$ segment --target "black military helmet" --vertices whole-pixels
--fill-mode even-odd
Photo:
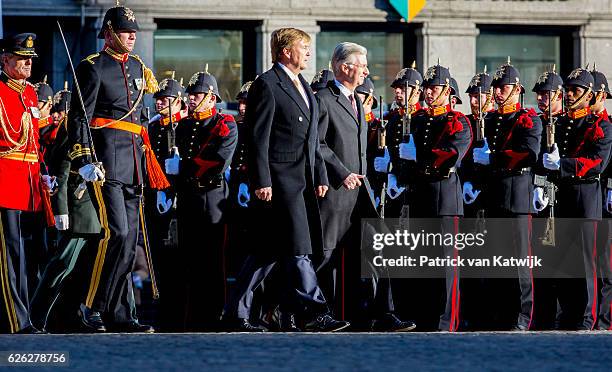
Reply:
[[[127,7],[119,6],[119,1],[117,1],[117,5],[109,9],[104,16],[102,27],[98,35],[98,39],[104,39],[104,31],[108,29],[117,32],[120,30],[139,31],[139,27],[133,11]]]
[[[554,64],[550,71],[546,71],[539,76],[531,92],[555,91],[562,89],[563,85],[563,80],[560,75],[556,73]]]
[[[605,92],[606,94],[606,98],[610,98],[612,96],[610,92],[609,87],[606,76],[601,72],[596,70],[595,65],[594,65],[592,71],[591,69],[591,73],[594,79],[594,89],[592,89],[596,92]]]
[[[68,89],[68,84],[69,83],[65,82],[64,89],[56,93],[53,97],[53,112],[70,111],[71,93]]]
[[[487,73],[487,69],[485,65],[483,72],[475,74],[470,82],[468,87],[465,92],[469,94],[476,94],[480,92],[486,95],[490,91],[492,82],[492,77]]]
[[[186,93],[188,94],[207,93],[211,91],[214,93],[217,98],[217,102],[222,102],[218,89],[216,78],[208,72],[208,65],[206,65],[205,71],[196,73],[191,77],[187,87],[186,88]]]
[[[410,68],[405,68],[399,71],[390,86],[393,88],[405,87],[407,82],[410,87],[423,86],[423,78],[421,74],[416,70],[416,64],[414,61]]]
[[[359,86],[355,89],[355,92],[367,95],[372,95],[373,99],[374,103],[373,101],[372,109],[376,109],[378,106],[378,102],[375,95],[374,94],[375,89],[374,84],[371,78],[367,76],[364,80],[364,83]]]
[[[508,57],[508,61],[497,69],[493,77],[491,85],[496,88],[501,87],[505,85],[519,85],[521,89],[521,93],[524,93],[525,90],[520,81],[520,74],[518,70],[511,64],[510,57]]]
[[[242,100],[246,100],[248,96],[248,91],[253,81],[249,81],[242,85],[242,86],[240,90],[237,94],[235,98],[238,101]]]
[[[334,76],[333,72],[329,69],[322,69],[314,76],[310,85],[310,86],[313,91],[317,91],[321,90],[325,88],[329,82],[334,80]]]
[[[444,86],[448,85],[450,87],[452,77],[448,68],[441,66],[438,61],[436,65],[429,67],[425,73],[424,78],[423,85],[424,87],[433,86]]]
[[[586,69],[581,68],[577,68],[571,72],[565,81],[564,87],[573,86],[578,86],[587,89],[593,89],[595,81],[593,75]]]
[[[182,85],[179,81],[175,80],[175,72],[173,71],[171,77],[163,79],[159,84],[159,90],[153,96],[155,99],[163,97],[171,97],[175,98],[182,97],[186,94]]]
[[[34,44],[34,40],[36,40],[36,34],[32,33],[19,33],[21,34],[10,35],[1,40],[1,49],[3,53],[11,53],[19,56],[30,57],[38,57],[35,51]]]
[[[36,92],[37,92],[38,101],[41,102],[47,102],[52,101],[54,94],[52,89],[50,85],[48,85],[47,80],[47,76],[45,75],[42,81],[38,83],[36,83],[34,87]]]
[[[451,98],[453,95],[456,99],[456,103],[458,104],[462,104],[462,101],[459,94],[459,89],[457,81],[452,77],[450,78],[450,82],[451,94],[450,92]]]

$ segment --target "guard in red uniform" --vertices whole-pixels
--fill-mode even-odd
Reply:
[[[29,317],[27,282],[23,244],[21,232],[21,219],[25,213],[43,211],[44,197],[43,184],[49,181],[49,176],[42,178],[38,147],[38,125],[39,113],[37,95],[33,86],[25,80],[31,76],[32,58],[37,56],[34,47],[35,34],[25,33],[2,39],[1,52],[2,71],[0,75],[0,150],[0,228],[0,286],[3,290],[0,294],[0,328],[3,332],[16,333],[34,333],[38,332],[31,324]]]

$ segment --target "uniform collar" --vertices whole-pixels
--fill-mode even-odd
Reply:
[[[501,114],[503,115],[516,112],[517,111],[521,108],[520,102],[519,103],[513,104],[506,105],[499,107],[497,111]]]
[[[410,110],[410,114],[413,114],[418,111],[421,110],[422,107],[418,101],[415,105],[409,105]],[[399,111],[400,116],[402,116],[405,114],[405,110],[403,107],[399,107],[398,113]]]
[[[431,107],[427,110],[429,115],[434,117],[437,116],[442,115],[446,113],[451,111],[451,109],[450,104],[448,105],[435,107]]]
[[[0,74],[0,81],[4,82],[8,87],[17,92],[21,94],[25,90],[26,86],[25,80],[23,80],[23,83],[18,80],[13,79],[8,76],[3,70]]]
[[[205,111],[197,112],[193,113],[192,116],[195,120],[205,120],[215,115],[216,113],[216,108],[214,107],[210,109]]]
[[[118,61],[118,62],[126,63],[129,57],[129,53],[122,53],[118,52],[113,49],[108,45],[105,44],[104,48],[103,50],[114,59]]]
[[[568,116],[569,118],[574,120],[579,119],[590,114],[590,107],[585,107],[585,108],[574,110],[572,110],[568,112]]]

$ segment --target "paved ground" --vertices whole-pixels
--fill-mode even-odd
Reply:
[[[430,370],[440,371],[511,370],[527,371],[531,369],[556,371],[565,370],[610,370],[612,363],[612,332],[600,332],[586,333],[541,332],[525,334],[505,333],[465,333],[454,334],[432,333],[380,334],[351,333],[333,334],[165,334],[139,335],[112,334],[98,335],[0,335],[0,351],[68,351],[70,355],[70,369],[93,371],[205,370],[211,371],[239,370],[244,372],[256,370],[274,371],[287,370],[387,371]],[[16,367],[0,367],[0,370],[15,371]]]

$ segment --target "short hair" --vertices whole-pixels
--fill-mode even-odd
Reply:
[[[335,48],[333,53],[331,62],[332,66],[333,72],[336,76],[340,71],[340,64],[351,63],[351,57],[356,54],[367,56],[367,49],[364,47],[358,44],[350,42],[340,42]]]
[[[272,61],[274,63],[278,62],[279,57],[282,53],[283,49],[292,47],[294,43],[300,40],[303,40],[310,43],[311,37],[307,33],[299,29],[293,28],[281,28],[272,32],[271,36],[270,45]]]

